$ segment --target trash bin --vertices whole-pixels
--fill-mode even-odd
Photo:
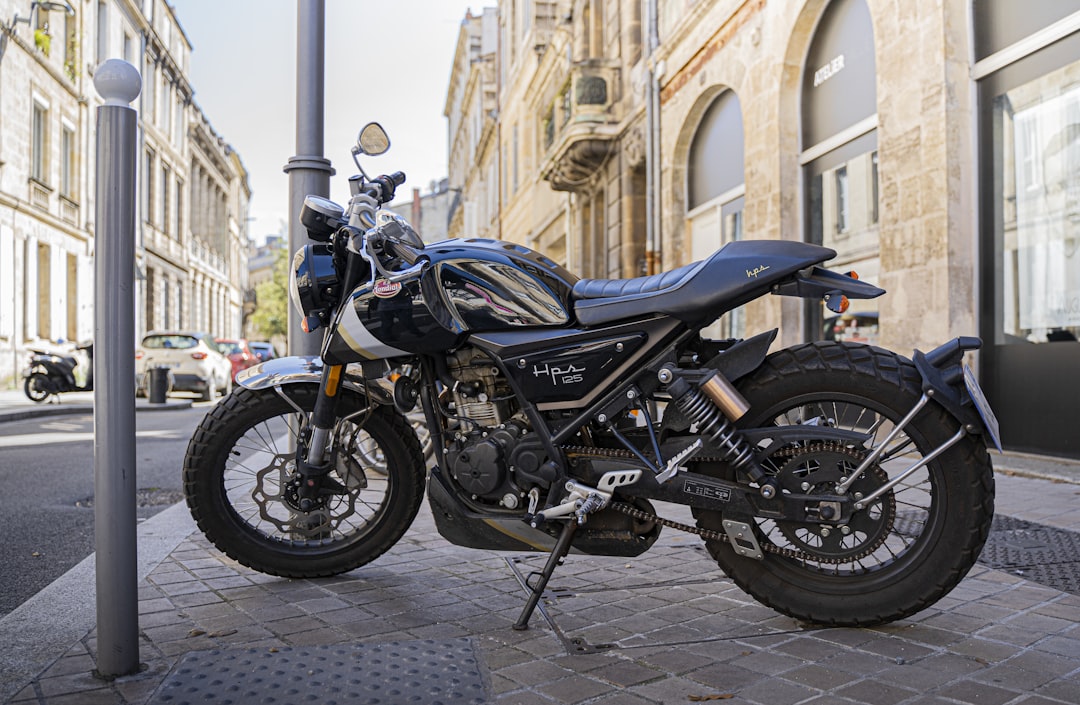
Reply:
[[[156,366],[148,369],[147,374],[148,399],[149,403],[161,404],[165,403],[169,385],[169,377],[170,371],[168,367],[160,366]]]

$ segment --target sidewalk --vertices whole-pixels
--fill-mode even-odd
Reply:
[[[982,560],[948,597],[910,619],[875,629],[814,629],[758,605],[715,568],[695,536],[666,529],[653,549],[634,559],[571,556],[555,574],[550,592],[524,633],[511,630],[526,597],[520,578],[543,565],[543,554],[505,554],[454,547],[438,536],[426,505],[402,541],[377,561],[341,577],[319,580],[288,580],[257,574],[220,555],[198,532],[182,503],[139,526],[140,674],[106,682],[92,676],[97,650],[92,556],[0,622],[0,701],[16,703],[95,703],[298,702],[310,696],[324,702],[373,703],[684,703],[702,699],[759,705],[862,703],[897,705],[920,703],[1043,705],[1080,702],[1080,463],[1012,455],[994,457],[997,474],[997,519]],[[664,507],[661,514],[680,521],[689,519],[682,507]]]

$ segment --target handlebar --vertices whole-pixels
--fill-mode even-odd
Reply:
[[[380,204],[386,204],[394,198],[396,187],[401,185],[406,181],[406,176],[401,170],[388,175],[382,175],[370,180],[367,185],[363,186],[362,192],[378,200]]]
[[[390,254],[404,260],[408,265],[412,266],[422,259],[427,260],[428,258],[422,251],[394,238],[386,238],[384,246],[389,250]]]

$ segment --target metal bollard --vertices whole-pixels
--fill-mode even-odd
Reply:
[[[95,381],[94,444],[96,562],[96,596],[98,643],[97,675],[107,678],[133,674],[139,671],[137,574],[135,408],[132,384],[134,377],[134,276],[137,140],[137,113],[128,105],[141,93],[141,76],[133,66],[116,58],[103,62],[94,73],[95,87],[106,103],[97,110],[95,247],[94,377]]]

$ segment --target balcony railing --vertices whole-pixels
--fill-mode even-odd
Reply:
[[[619,69],[600,60],[591,60],[574,64],[563,89],[549,107],[549,112],[544,118],[544,162],[541,175],[557,190],[574,191],[580,189],[605,162],[617,139],[620,116],[616,115],[615,95]]]

